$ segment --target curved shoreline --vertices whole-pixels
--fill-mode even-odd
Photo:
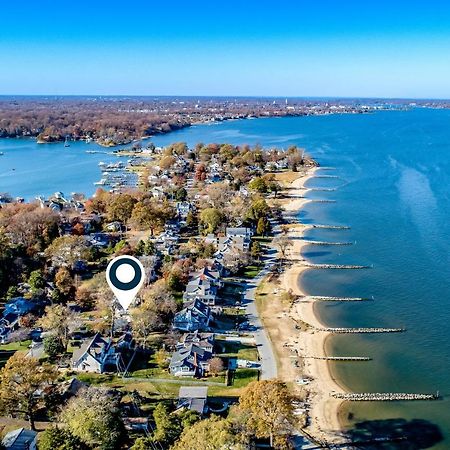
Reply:
[[[326,355],[326,344],[331,333],[315,332],[312,328],[322,328],[327,325],[322,322],[314,301],[309,301],[302,298],[308,295],[301,282],[302,276],[309,268],[298,259],[308,242],[301,239],[305,231],[313,227],[300,223],[292,217],[298,214],[310,200],[302,196],[309,190],[305,185],[308,180],[314,177],[317,168],[309,169],[306,174],[294,180],[289,187],[289,197],[293,197],[283,205],[285,215],[289,217],[287,236],[291,238],[293,243],[288,259],[292,261],[291,265],[285,269],[280,279],[282,285],[286,291],[291,291],[295,296],[300,297],[292,306],[289,315],[294,321],[300,321],[306,324],[307,329],[299,332],[298,340],[293,340],[291,344],[296,350],[298,355],[303,358],[303,376],[313,379],[308,386],[308,399],[311,406],[310,415],[311,422],[307,429],[310,434],[319,441],[330,443],[343,440],[341,433],[343,424],[340,415],[342,400],[335,399],[330,396],[330,392],[346,392],[344,386],[333,376],[330,365],[330,361],[317,359],[306,359],[307,356],[316,356],[320,357]]]

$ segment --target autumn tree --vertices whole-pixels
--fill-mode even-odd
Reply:
[[[292,247],[293,246],[293,242],[292,241],[288,236],[284,235],[276,236],[273,240],[273,245],[278,248],[281,254],[283,260],[286,258],[288,248]]]
[[[159,167],[163,170],[167,170],[171,168],[175,163],[176,160],[175,159],[172,155],[165,155],[164,157],[163,155],[159,162]]]
[[[55,239],[45,252],[45,256],[52,261],[54,265],[58,267],[64,266],[72,268],[76,261],[85,260],[90,260],[91,253],[86,241],[82,236],[67,235]]]
[[[213,208],[221,210],[226,207],[229,203],[234,193],[230,187],[229,183],[221,182],[216,182],[208,185],[205,190],[206,195],[208,196],[209,202]]]
[[[199,219],[204,228],[207,233],[214,233],[223,220],[223,215],[219,209],[213,208],[204,208],[200,213]]]
[[[259,242],[257,241],[252,241],[252,243],[250,249],[250,253],[253,259],[259,261],[261,260],[262,252],[262,248]]]
[[[41,270],[36,270],[31,272],[28,281],[29,286],[30,284],[31,292],[34,294],[40,294],[44,288],[46,282]]]
[[[74,312],[71,311],[69,307],[57,304],[59,305],[46,306],[44,315],[38,320],[38,325],[59,339],[64,349],[66,349],[68,344],[70,334],[80,325],[80,321]]]
[[[61,412],[60,419],[68,431],[90,447],[100,450],[113,450],[120,447],[119,445],[124,433],[124,429],[120,413],[118,396],[116,392],[105,388],[95,387],[92,386],[82,390],[74,397],[70,399],[65,408]]]
[[[216,376],[224,370],[224,364],[222,358],[218,357],[213,357],[209,362],[209,371],[212,375]]]
[[[252,203],[247,213],[246,218],[256,224],[260,218],[267,218],[270,213],[270,208],[264,198],[256,198]]]
[[[179,411],[175,414],[171,414],[171,411],[165,403],[160,402],[154,410],[153,417],[156,428],[152,436],[153,441],[157,443],[157,447],[163,446],[167,448],[176,441],[183,432],[200,420],[200,417],[198,413],[188,410],[183,410]]]
[[[154,355],[155,361],[159,368],[163,369],[167,369],[169,365],[170,355],[167,351],[162,348],[158,350],[157,350]]]
[[[57,214],[48,208],[41,208],[35,203],[16,203],[3,206],[0,212],[0,229],[4,228],[11,243],[15,245],[23,246],[30,253],[34,253],[37,251],[42,251],[58,234],[58,230],[59,218]]]
[[[159,402],[153,412],[153,416],[155,423],[156,429],[153,435],[153,439],[158,442],[162,445],[167,446],[171,445],[174,441],[178,438],[182,431],[182,427],[180,422],[175,415],[171,415],[169,409],[164,403]]]
[[[120,221],[126,225],[128,221],[132,215],[133,209],[137,201],[134,197],[129,194],[116,194],[113,198],[107,207],[106,211],[108,215],[109,220],[114,221]]]
[[[195,172],[195,180],[201,182],[205,181],[207,176],[206,167],[203,163],[202,163],[198,165]]]
[[[49,427],[39,436],[39,450],[88,450],[88,447],[76,436],[66,429],[62,428],[58,428],[54,426]]]
[[[287,387],[283,382],[276,380],[265,380],[263,381],[253,381],[246,387],[239,400],[239,410],[242,414],[246,424],[256,437],[261,438],[269,438],[271,447],[281,448],[280,443],[285,444],[286,436],[290,434],[291,427],[294,422],[293,407],[293,399]]]
[[[65,266],[59,268],[55,276],[55,284],[56,288],[60,291],[62,295],[67,297],[73,292],[74,288],[74,281],[70,272],[67,267],[63,267]]]
[[[246,438],[242,434],[236,433],[232,422],[227,419],[222,419],[216,416],[212,416],[211,418],[197,422],[182,433],[181,437],[171,448],[171,450],[220,450],[224,449],[231,450],[244,450],[248,448],[245,442],[241,442]]]
[[[144,290],[140,293],[141,301],[140,305],[130,310],[131,324],[136,337],[141,340],[145,348],[149,334],[155,331],[167,328],[177,309],[175,299],[170,291],[165,285],[164,280],[160,280]]]
[[[271,225],[269,221],[266,217],[260,217],[258,220],[256,230],[256,234],[261,236],[265,236],[269,234],[271,230]]]
[[[62,343],[62,341],[58,336],[54,335],[49,335],[44,338],[43,342],[44,350],[46,354],[50,359],[54,359],[65,351],[65,347]]]
[[[264,178],[260,177],[256,177],[251,180],[249,184],[249,188],[253,190],[258,192],[263,193],[267,192],[268,188],[267,184]]]
[[[37,394],[40,392],[45,392],[45,388],[52,384],[57,379],[57,373],[53,367],[47,364],[40,365],[37,358],[27,357],[25,353],[17,352],[11,356],[4,367],[0,371],[0,410],[9,414],[19,414],[23,415],[28,419],[31,429],[35,430],[35,413],[40,407],[41,399]]]

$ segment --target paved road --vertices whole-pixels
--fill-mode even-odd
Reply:
[[[245,306],[249,324],[255,328],[254,335],[260,358],[261,368],[261,379],[271,379],[277,377],[277,365],[272,346],[267,333],[263,326],[257,311],[255,300],[255,294],[257,287],[262,280],[270,271],[275,261],[272,258],[267,261],[265,267],[247,286],[243,299],[243,305]]]

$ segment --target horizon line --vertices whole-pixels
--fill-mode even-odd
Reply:
[[[0,98],[7,97],[98,97],[112,97],[133,98],[143,97],[170,98],[222,98],[231,99],[235,98],[270,99],[325,99],[348,100],[353,100],[357,99],[362,100],[406,100],[410,101],[415,100],[426,101],[450,101],[450,98],[440,97],[396,97],[374,96],[341,96],[337,95],[321,96],[314,95],[310,96],[298,95],[300,96],[272,95],[244,95],[216,94],[212,95],[202,94],[197,95],[195,94],[66,94],[49,94],[0,94]]]

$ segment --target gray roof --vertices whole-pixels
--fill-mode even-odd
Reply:
[[[173,353],[171,359],[170,363],[170,367],[180,367],[186,364],[193,365],[195,364],[189,362],[188,360],[195,355],[199,363],[200,362],[205,361],[211,358],[212,356],[211,352],[193,343],[192,343],[182,348]]]
[[[207,398],[208,387],[206,386],[181,386],[179,390],[179,398]]]
[[[187,408],[192,411],[195,411],[202,415],[206,410],[207,395],[208,387],[206,386],[181,386],[179,393],[178,408]]]
[[[87,340],[82,344],[80,348],[74,350],[72,358],[72,361],[77,362],[85,353],[89,353],[92,356],[99,361],[99,358],[103,352],[104,348],[109,346],[111,341],[110,338],[103,338],[98,332],[91,340]]]
[[[31,443],[37,437],[37,432],[23,428],[19,428],[10,432],[6,434],[2,441],[2,445],[8,450],[25,450],[29,449]]]

